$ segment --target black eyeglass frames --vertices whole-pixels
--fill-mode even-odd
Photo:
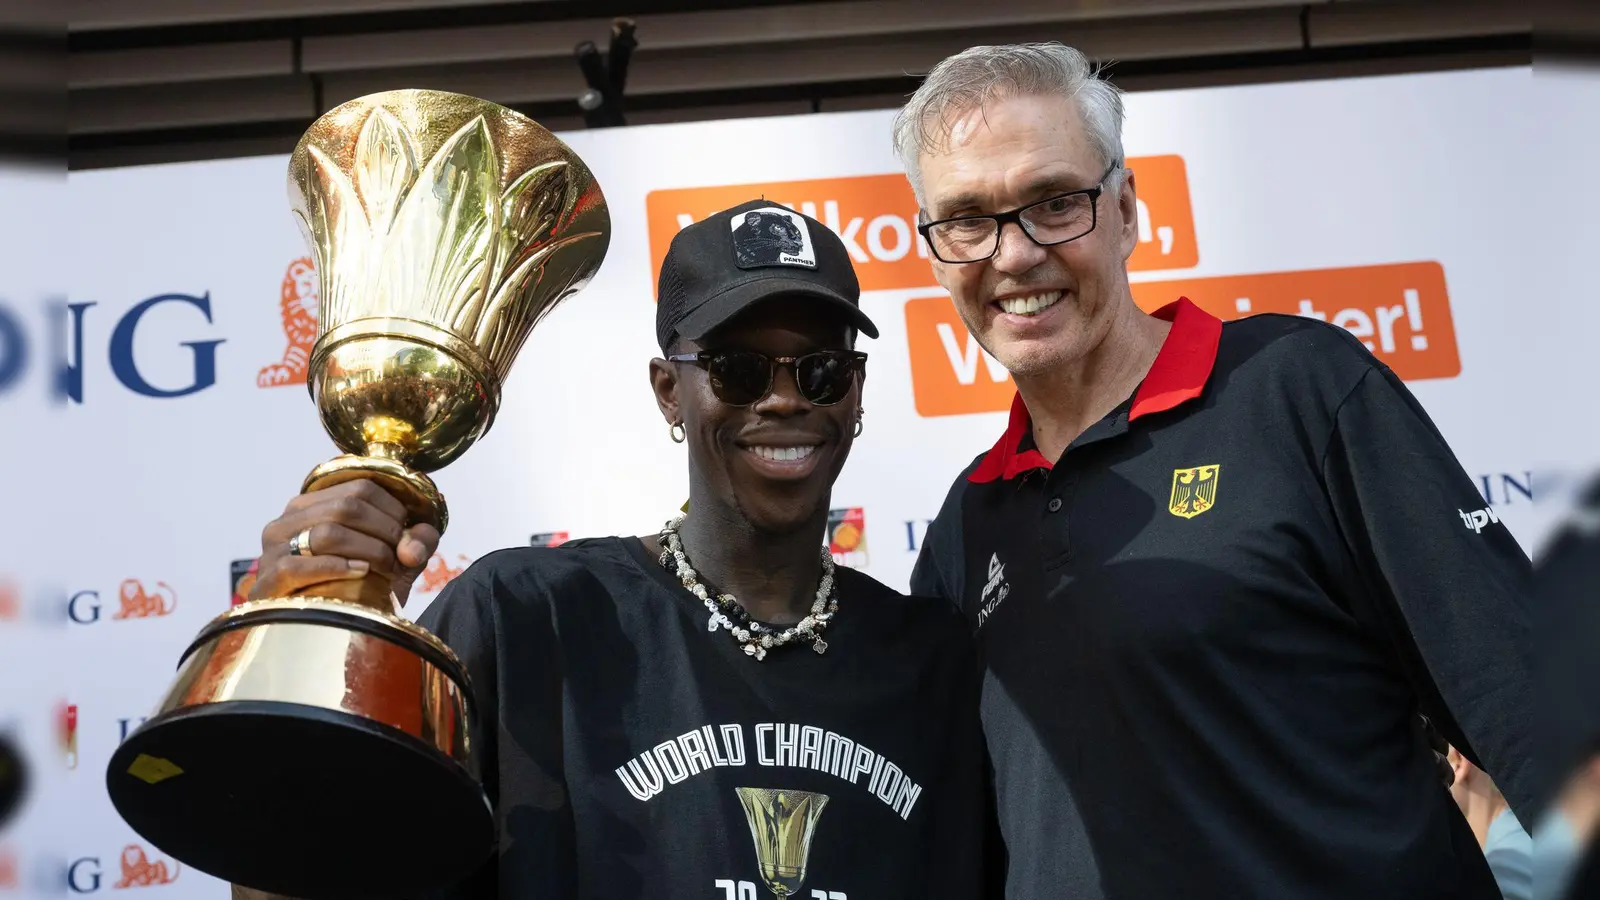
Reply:
[[[998,251],[1002,227],[1007,223],[1015,223],[1029,239],[1041,246],[1053,246],[1079,239],[1092,232],[1097,224],[1097,202],[1104,190],[1105,181],[1122,163],[1118,161],[1107,168],[1094,187],[1062,193],[1001,213],[960,216],[919,224],[917,228],[937,258],[945,263],[970,263],[989,259]]]

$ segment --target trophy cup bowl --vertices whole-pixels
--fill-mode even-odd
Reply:
[[[182,656],[177,677],[151,717],[120,744],[108,765],[107,787],[115,808],[138,834],[181,863],[234,884],[304,899],[410,896],[455,883],[485,861],[495,846],[495,828],[471,739],[475,711],[468,671],[443,641],[402,617],[385,576],[372,573],[352,601],[305,594],[249,601],[207,623]],[[313,252],[321,289],[319,332],[311,356],[307,384],[325,429],[343,454],[313,469],[301,487],[305,492],[360,478],[374,480],[403,501],[411,523],[449,524],[446,502],[428,474],[456,460],[491,428],[509,367],[538,320],[593,278],[609,245],[607,205],[588,168],[566,145],[534,121],[485,100],[442,92],[405,89],[362,97],[332,109],[312,124],[290,158],[290,205]]]
[[[827,795],[815,792],[747,787],[737,787],[736,791],[744,811],[752,836],[763,882],[779,900],[799,893],[805,881],[809,855],[816,827],[829,800]]]

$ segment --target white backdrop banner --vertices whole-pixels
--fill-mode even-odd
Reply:
[[[0,317],[0,501],[0,658],[4,663],[2,722],[27,745],[38,779],[21,821],[0,844],[0,891],[88,894],[140,887],[151,900],[224,899],[224,886],[167,858],[122,824],[104,795],[104,770],[112,749],[156,702],[188,641],[247,587],[261,527],[281,510],[310,468],[337,452],[320,428],[305,385],[305,362],[316,330],[317,284],[286,201],[284,156],[72,174],[63,208],[75,235],[64,247],[39,240],[37,219],[7,216],[0,243],[28,251],[6,274]],[[1551,527],[1563,483],[1597,439],[1592,417],[1568,416],[1567,387],[1549,381],[1547,359],[1583,357],[1600,322],[1556,318],[1561,296],[1531,289],[1520,265],[1530,240],[1517,194],[1538,167],[1528,152],[1530,70],[1494,70],[1129,95],[1125,142],[1141,193],[1140,246],[1132,262],[1135,298],[1150,309],[1184,295],[1225,319],[1272,311],[1315,316],[1347,328],[1408,381],[1497,512],[1531,551]],[[1011,388],[1004,371],[978,349],[936,285],[914,226],[915,204],[891,154],[888,111],[584,131],[563,135],[599,177],[614,219],[611,251],[595,281],[538,327],[512,371],[493,432],[436,478],[451,502],[451,526],[408,612],[415,614],[470,561],[500,547],[656,529],[686,498],[684,450],[671,442],[648,389],[656,269],[675,230],[718,209],[759,195],[815,216],[845,238],[867,292],[862,303],[883,332],[870,351],[866,430],[836,488],[830,539],[840,560],[904,590],[924,530],[954,475],[1002,431]],[[8,198],[48,187],[13,177]]]

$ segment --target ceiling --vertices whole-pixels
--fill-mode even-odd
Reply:
[[[557,130],[585,127],[577,99],[587,86],[573,55],[576,43],[593,40],[604,51],[616,16],[636,22],[636,40],[622,105],[628,124],[895,106],[938,59],[973,44],[1060,39],[1108,65],[1114,81],[1128,90],[1529,63],[1533,37],[1526,4],[1504,0],[913,0],[365,0],[80,0],[68,29],[66,126],[68,166],[86,168],[288,152],[316,115],[354,96],[399,87],[423,87],[469,93],[513,107]]]

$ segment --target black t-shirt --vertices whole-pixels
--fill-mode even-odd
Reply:
[[[1343,329],[1298,317],[1262,315],[1221,325],[1181,306],[1160,358],[1136,396],[1084,432],[1052,463],[1030,448],[1025,408],[996,452],[1004,467],[981,458],[957,482],[929,532],[911,584],[918,594],[942,594],[968,610],[987,669],[982,705],[1009,865],[1008,897],[1351,899],[1498,898],[1492,874],[1440,776],[1419,725],[1421,714],[1496,782],[1523,823],[1532,823],[1529,561],[1405,385]]]
[[[825,655],[804,644],[773,650],[760,662],[746,655],[726,631],[709,632],[707,610],[632,537],[577,540],[558,548],[518,548],[487,555],[454,580],[418,620],[459,653],[470,674],[479,711],[473,734],[500,834],[498,856],[448,898],[762,900],[774,894],[764,883],[754,832],[769,833],[766,816],[814,817],[803,883],[792,896],[828,900],[978,898],[986,806],[977,681],[970,634],[958,611],[938,599],[904,597],[856,570],[838,568],[839,611],[828,630]]]

